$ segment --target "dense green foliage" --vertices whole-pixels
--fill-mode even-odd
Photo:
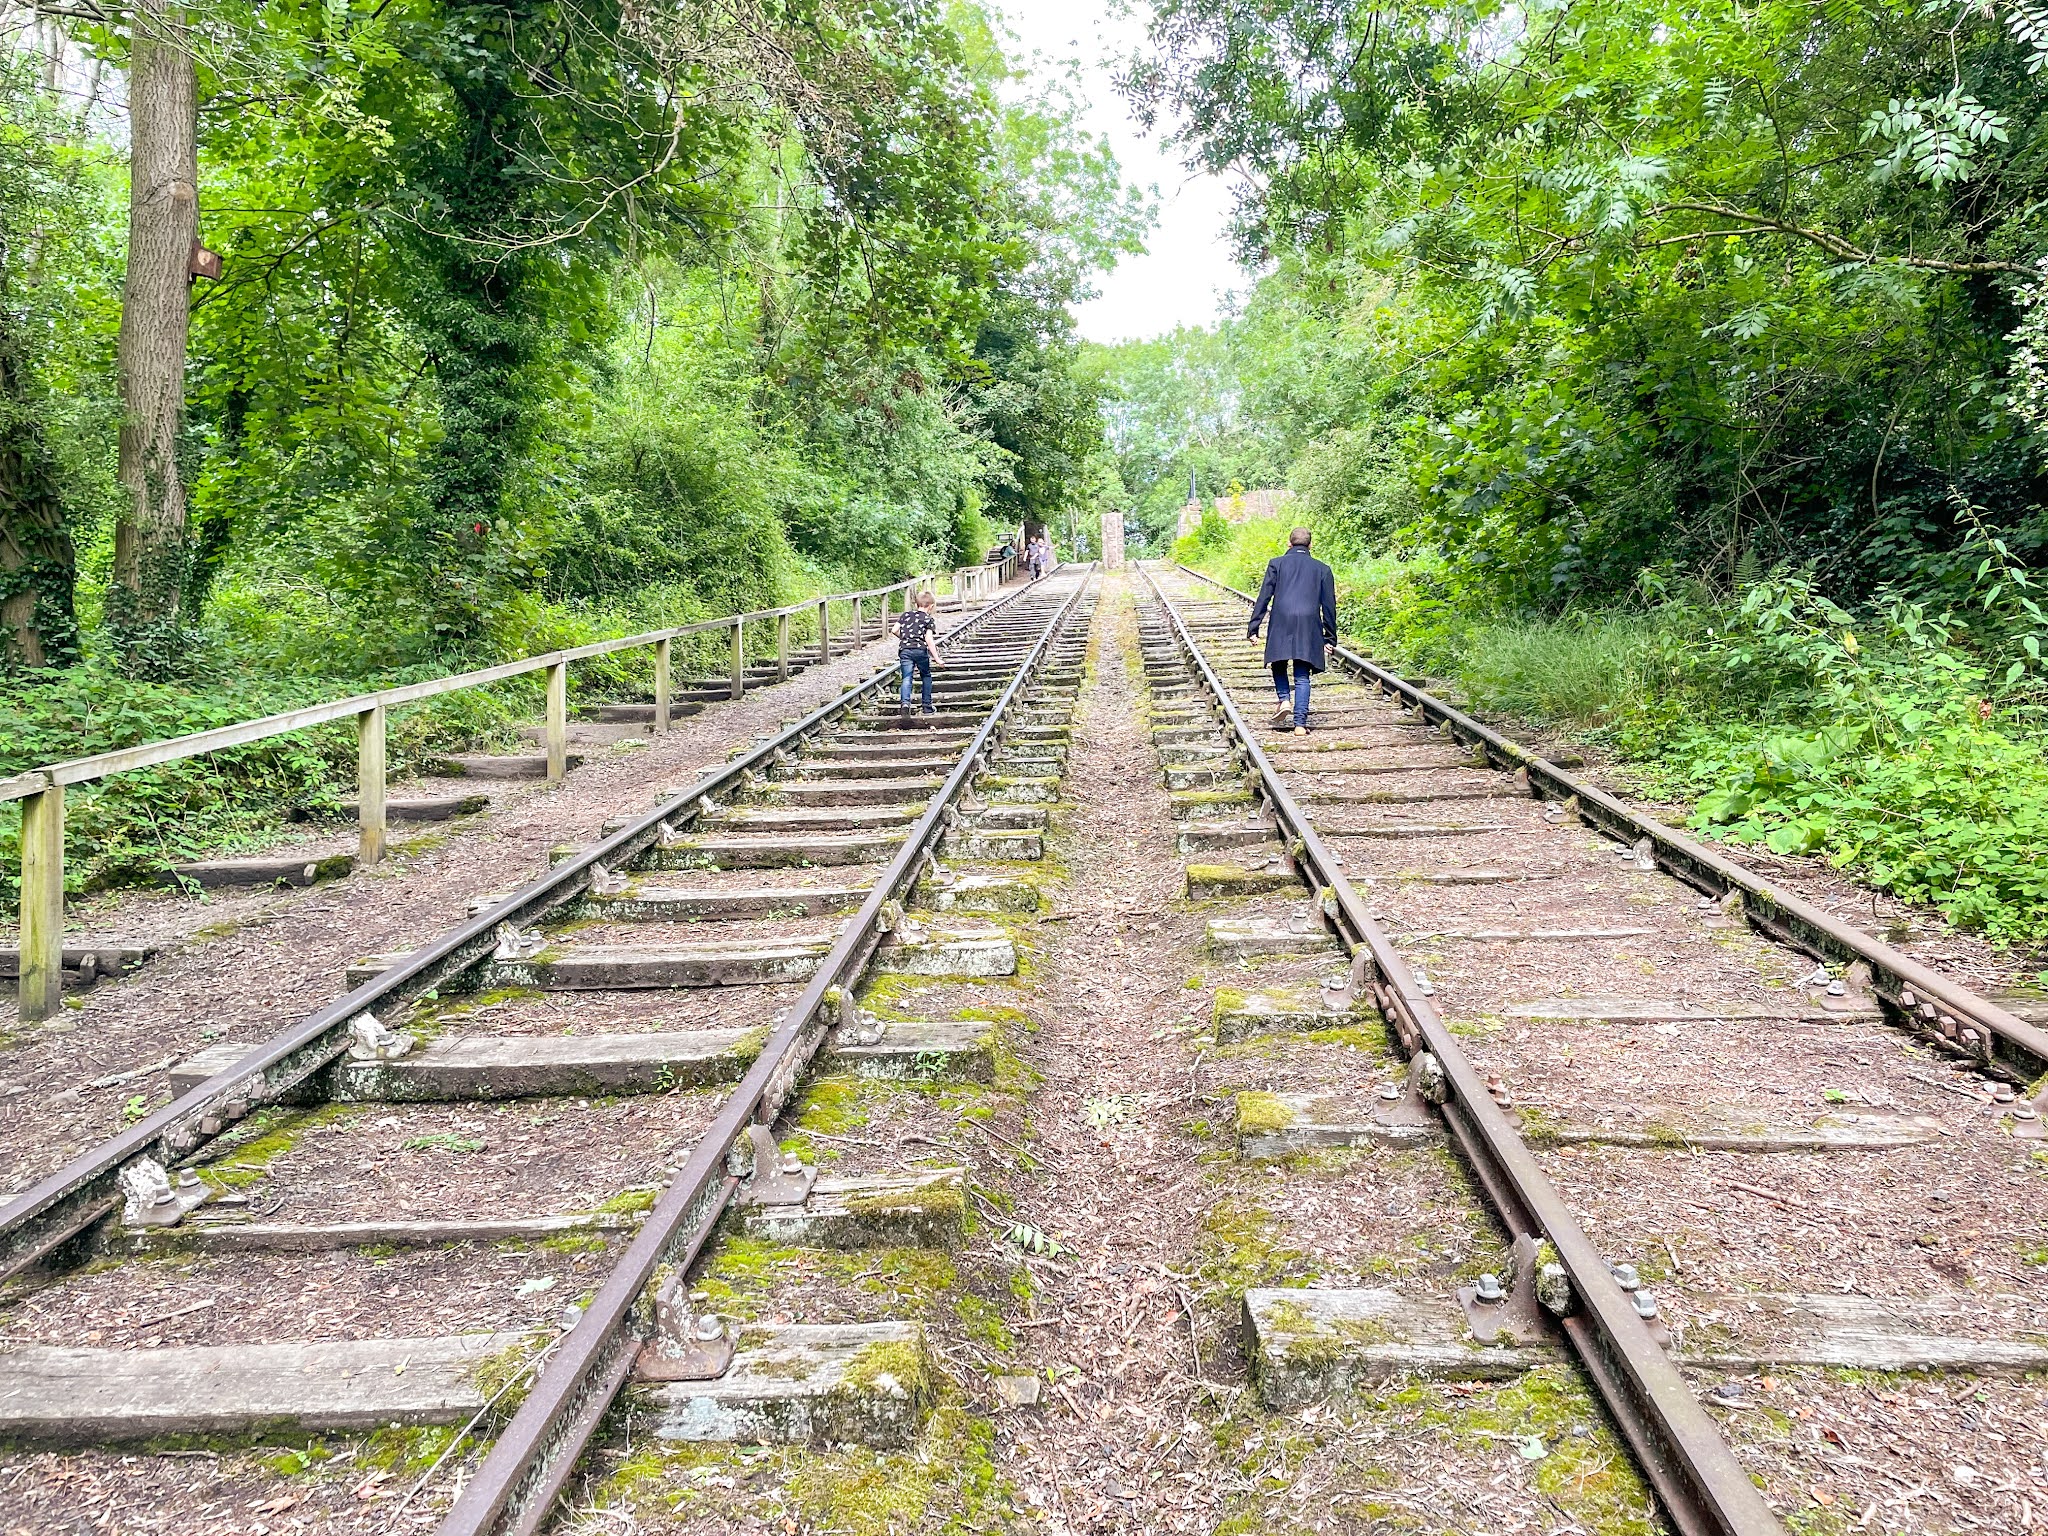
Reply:
[[[1502,599],[1537,605],[1629,593],[1646,566],[1732,581],[1790,558],[1845,590],[1951,576],[1947,487],[1958,486],[2025,553],[2039,545],[2040,452],[2004,398],[2019,303],[2048,237],[2038,206],[2045,142],[2035,32],[2022,9],[1742,4],[1668,11],[1617,0],[1502,7],[1489,0],[1374,10],[1313,0],[1252,7],[1225,0],[1174,0],[1160,9],[1161,55],[1138,71],[1139,88],[1183,113],[1198,154],[1257,174],[1238,231],[1249,252],[1281,258],[1288,301],[1373,344],[1376,413],[1404,422],[1404,461],[1429,529]]]
[[[707,0],[653,11],[608,0],[292,0],[261,6],[191,3],[183,35],[199,64],[200,230],[224,271],[193,286],[183,471],[191,494],[181,652],[139,665],[100,624],[117,508],[115,375],[128,185],[117,89],[129,45],[120,23],[74,25],[53,58],[19,54],[0,77],[0,423],[0,599],[34,580],[49,589],[47,667],[12,673],[0,709],[0,773],[471,663],[978,561],[1002,528],[1079,503],[1102,438],[1093,385],[1077,369],[1068,307],[1141,233],[1149,214],[1102,145],[1076,130],[1074,103],[1015,77],[980,10],[911,0]],[[76,861],[80,879],[116,875],[286,810],[331,802],[347,776],[340,737],[235,754],[83,798],[75,820],[98,851]],[[504,726],[521,695],[420,712],[419,749]]]
[[[2034,303],[2047,252],[2048,100],[2040,88],[2048,19],[2031,6],[1725,4],[1676,12],[1623,0],[1454,0],[1372,9],[1324,0],[1165,0],[1129,85],[1207,166],[1247,171],[1235,233],[1268,272],[1217,330],[1096,353],[1119,468],[1158,526],[1199,486],[1285,485],[1340,572],[1347,628],[1395,661],[1452,679],[1480,707],[1599,732],[1656,791],[1696,799],[1702,831],[1830,858],[2005,940],[2047,939],[2048,775],[2039,748],[2042,618],[2026,568],[2048,543],[2041,427],[2048,418],[2048,313]],[[1181,553],[1250,580],[1282,531],[1209,520]]]

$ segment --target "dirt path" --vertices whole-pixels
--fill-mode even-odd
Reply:
[[[1066,829],[1073,871],[1057,902],[1063,936],[1049,959],[1033,1010],[1042,1026],[1019,1045],[1023,1060],[1043,1078],[1029,1105],[1041,1172],[1008,1181],[1017,1216],[1072,1252],[1031,1266],[1039,1288],[1017,1330],[1023,1364],[1051,1383],[1042,1413],[1008,1412],[999,1419],[999,1464],[1054,1528],[1195,1530],[1213,1528],[1222,1494],[1208,1427],[1215,1394],[1197,1378],[1186,1305],[1196,1281],[1194,1237],[1206,1207],[1200,1141],[1190,1134],[1191,1057],[1181,1034],[1196,1024],[1200,996],[1185,985],[1198,966],[1203,920],[1180,904],[1181,865],[1142,712],[1143,680],[1135,674],[1135,623],[1125,582],[1111,580],[1097,619],[1096,673],[1082,697],[1066,794],[1076,805]],[[1203,1364],[1217,1373],[1220,1353],[1215,1339],[1204,1340]]]

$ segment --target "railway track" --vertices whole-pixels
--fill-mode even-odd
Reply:
[[[1344,1283],[1343,1241],[1308,1229],[1274,1239],[1325,1248],[1315,1289],[1249,1289],[1243,1319],[1253,1379],[1275,1408],[1384,1389],[1394,1379],[1501,1380],[1570,1357],[1620,1430],[1668,1522],[1678,1530],[2031,1528],[2048,1517],[2043,1501],[2044,1199],[2038,1113],[2024,1084],[2044,1067],[2041,1035],[2005,1009],[1630,812],[1361,658],[1344,655],[1318,687],[1310,737],[1273,729],[1273,687],[1245,634],[1246,596],[1169,572],[1151,577],[1141,624],[1160,752],[1181,823],[1190,895],[1232,902],[1209,926],[1210,948],[1254,968],[1244,987],[1217,991],[1219,1041],[1291,1033],[1298,1044],[1261,1057],[1234,1097],[1239,1155],[1280,1160],[1339,1150],[1450,1144],[1506,1244],[1461,1287]],[[1329,1045],[1362,1027],[1387,1034],[1387,1054]]]
[[[1240,598],[1172,571],[1109,578],[1110,648],[1088,574],[1067,570],[974,619],[950,642],[939,717],[900,721],[883,674],[510,893],[478,892],[473,920],[402,957],[365,957],[348,998],[261,1046],[222,1043],[183,1098],[1,1209],[0,1430],[0,1530],[173,1529],[705,1530],[1327,1530],[2030,1531],[2048,1521],[2044,1184],[2026,1113],[2039,1036],[2009,1011],[1668,833],[1357,657],[1324,679],[1311,738],[1278,735]],[[162,1439],[221,1468],[179,1488],[180,1461],[118,1454]]]
[[[986,1078],[995,1048],[984,1018],[869,1013],[862,992],[904,982],[971,997],[975,979],[1013,974],[1017,950],[1005,922],[1040,903],[1031,873],[1060,779],[1094,587],[1090,571],[1069,568],[981,611],[948,635],[935,715],[898,713],[892,667],[579,851],[516,892],[478,892],[469,921],[404,955],[364,957],[341,1000],[264,1042],[224,1042],[186,1062],[180,1097],[0,1207],[0,1268],[14,1287],[0,1375],[0,1440],[80,1447],[182,1436],[284,1436],[462,1424],[447,1453],[493,1436],[456,1496],[436,1465],[401,1502],[370,1476],[365,1529],[437,1515],[444,1532],[539,1530],[622,1389],[674,1440],[903,1440],[927,1407],[921,1334],[913,1324],[792,1321],[740,1330],[695,1289],[692,1266],[719,1243],[758,1237],[844,1249],[956,1244],[966,1208],[957,1170],[835,1181],[771,1132],[820,1055],[851,1080]],[[149,1330],[174,1321],[191,1344],[156,1349]],[[193,1530],[212,1509],[172,1511]]]

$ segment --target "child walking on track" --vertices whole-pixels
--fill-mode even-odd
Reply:
[[[901,683],[900,708],[905,715],[911,710],[913,675],[921,682],[922,713],[933,714],[932,671],[939,663],[937,648],[938,631],[935,616],[935,594],[926,588],[917,592],[915,609],[898,616],[891,625],[899,641],[899,663]]]

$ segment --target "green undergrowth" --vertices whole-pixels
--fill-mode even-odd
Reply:
[[[226,726],[305,706],[723,613],[688,587],[659,583],[600,602],[525,600],[497,633],[477,636],[466,653],[433,654],[435,647],[381,625],[356,625],[299,592],[223,593],[206,631],[192,633],[189,674],[174,683],[130,678],[103,658],[35,674],[33,683],[0,690],[0,778],[31,768]],[[267,846],[294,822],[335,829],[352,823],[340,808],[356,794],[356,732],[347,720],[69,788],[66,795],[66,887],[73,894],[155,881],[173,863]],[[408,705],[391,712],[386,759],[393,781],[428,772],[451,752],[523,748],[520,730],[543,716],[544,673],[538,672]],[[578,662],[569,672],[571,711],[587,703],[652,697],[652,651],[632,651]],[[18,900],[20,805],[0,803],[0,906]],[[722,634],[673,642],[677,678],[725,671]],[[798,561],[776,574],[781,601],[845,587],[847,577]],[[429,831],[393,843],[400,852],[425,852],[446,835]],[[772,659],[772,637],[758,624],[749,660]],[[800,651],[815,631],[807,611],[797,616],[795,644]]]
[[[1649,572],[1634,604],[1547,614],[1502,611],[1452,562],[1428,551],[1337,560],[1341,626],[1350,645],[1403,672],[1446,678],[1461,705],[1522,727],[1571,733],[1613,756],[1642,797],[1686,803],[1695,835],[1819,858],[1900,899],[1933,906],[1950,922],[2010,946],[2048,943],[2048,759],[2040,745],[2048,688],[2040,656],[2044,627],[2023,594],[2027,576],[1987,544],[1976,584],[1939,610],[1883,591],[1848,609],[1808,578],[1785,571],[1754,577],[1729,598],[1665,583]],[[1285,541],[1280,524],[1251,522],[1187,551],[1212,575],[1245,587]]]

